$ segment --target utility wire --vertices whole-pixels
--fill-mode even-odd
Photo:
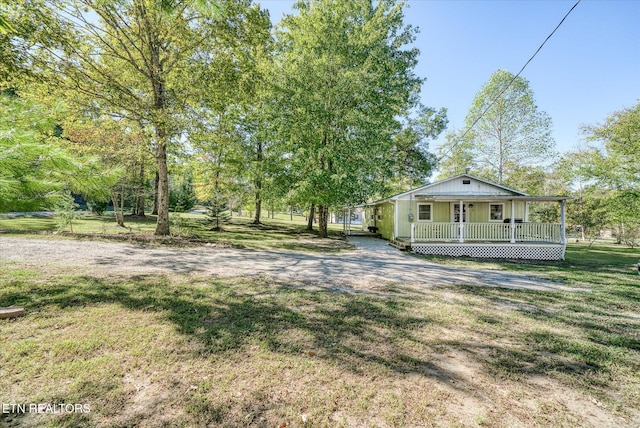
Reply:
[[[455,148],[473,128],[487,112],[500,98],[525,69],[528,65],[536,56],[547,42],[564,22],[566,19],[582,0],[577,0],[575,4],[571,8],[565,15],[559,23],[538,48],[535,52],[522,67],[518,73],[513,77],[505,87],[491,102],[464,132],[460,137],[458,141],[453,145],[449,151],[450,155]],[[447,155],[445,152],[438,160],[438,162],[442,161]]]

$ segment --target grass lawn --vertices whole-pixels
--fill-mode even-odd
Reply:
[[[411,284],[381,283],[376,289],[349,294],[318,290],[305,284],[261,279],[117,274],[103,277],[81,267],[71,275],[54,266],[32,268],[7,263],[0,268],[0,306],[21,305],[27,310],[24,317],[0,321],[0,403],[88,403],[90,413],[38,414],[0,414],[0,426],[185,426],[493,426],[640,426],[640,279],[633,269],[639,252],[611,246],[570,245],[565,262],[524,264],[442,259],[436,261],[472,268],[510,269],[545,276],[588,288],[589,292],[545,292],[476,287],[472,284],[418,289]]]
[[[211,231],[212,225],[208,224],[204,214],[170,213],[171,237],[165,238],[153,237],[157,218],[151,215],[144,218],[126,217],[125,222],[126,228],[117,227],[112,213],[105,213],[102,217],[90,214],[79,216],[72,224],[73,233],[68,226],[60,231],[55,217],[45,218],[24,217],[18,218],[0,218],[0,233],[4,234],[38,236],[54,234],[66,237],[152,241],[167,244],[186,244],[211,243],[239,248],[258,249],[273,249],[318,252],[334,252],[353,248],[338,235],[342,228],[342,224],[329,224],[330,240],[318,239],[317,234],[306,232],[306,222],[302,216],[294,216],[293,222],[287,214],[276,214],[275,219],[265,218],[262,225],[251,225],[252,219],[245,217],[234,217],[230,224],[223,225],[223,231]]]

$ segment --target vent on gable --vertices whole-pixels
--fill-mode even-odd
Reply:
[[[463,179],[463,183],[464,185],[468,185],[471,184],[471,180],[467,179]]]

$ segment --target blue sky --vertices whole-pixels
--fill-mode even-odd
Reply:
[[[409,0],[405,22],[420,29],[415,45],[421,53],[416,73],[427,80],[423,87],[422,102],[427,106],[448,108],[449,128],[461,128],[474,96],[495,70],[502,68],[516,74],[574,4],[575,0],[533,1],[481,1]],[[539,108],[547,112],[553,119],[553,134],[559,151],[571,150],[581,140],[580,127],[584,124],[597,124],[617,110],[631,106],[640,101],[640,0],[582,1],[521,75],[529,81]],[[283,13],[290,13],[294,1],[278,0],[263,0],[258,3],[270,10],[272,21],[278,23]],[[432,147],[444,141],[443,136]]]

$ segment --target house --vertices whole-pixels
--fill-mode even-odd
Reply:
[[[565,229],[565,207],[568,196],[534,196],[467,174],[463,174],[430,184],[378,201],[363,205],[362,231],[373,230],[396,246],[410,248],[414,252],[422,254],[495,258],[552,260],[564,259],[566,246]],[[529,204],[538,202],[558,202],[561,207],[561,223],[537,223],[529,221]]]

